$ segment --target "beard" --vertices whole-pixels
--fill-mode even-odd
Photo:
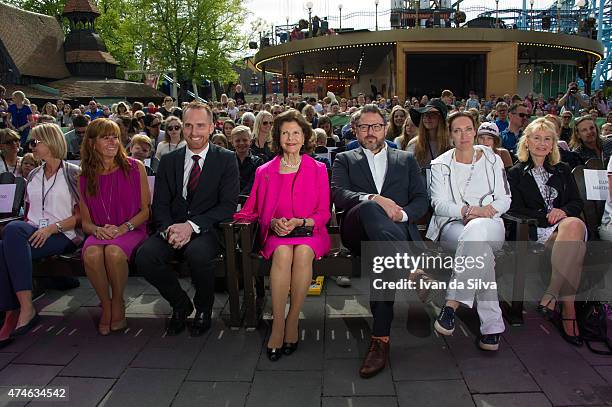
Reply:
[[[385,145],[385,141],[384,139],[380,140],[376,140],[375,142],[368,142],[367,139],[364,139],[359,141],[359,143],[362,147],[371,151],[374,152],[380,151],[384,146]]]

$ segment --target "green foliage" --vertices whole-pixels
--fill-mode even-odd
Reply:
[[[101,14],[96,21],[96,30],[104,41],[110,53],[120,63],[119,76],[124,70],[137,69],[149,69],[156,70],[175,69],[179,78],[205,78],[227,82],[234,81],[238,75],[232,70],[232,64],[241,50],[246,48],[246,37],[240,33],[240,25],[244,23],[247,13],[240,0],[94,0]],[[61,17],[66,0],[1,0],[27,10],[54,16],[65,24]]]

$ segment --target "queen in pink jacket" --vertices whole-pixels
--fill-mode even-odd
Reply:
[[[270,282],[274,320],[268,346],[268,357],[275,362],[282,354],[289,355],[297,348],[299,313],[311,281],[313,260],[326,254],[331,247],[326,225],[330,218],[330,190],[326,167],[305,153],[314,142],[312,127],[297,110],[289,110],[276,117],[272,130],[272,150],[277,154],[275,158],[257,169],[251,194],[240,212],[234,215],[235,220],[257,220],[259,224],[259,240],[262,255],[267,259],[272,259]],[[312,235],[292,237],[296,230],[312,229]],[[291,305],[285,322],[284,316],[289,287],[291,294]]]

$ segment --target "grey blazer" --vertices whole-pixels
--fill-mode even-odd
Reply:
[[[407,225],[409,234],[413,241],[422,240],[414,222],[422,217],[429,207],[426,189],[423,180],[420,169],[414,157],[407,152],[387,147],[387,170],[380,195],[391,199],[403,208],[408,217]],[[360,203],[361,197],[370,194],[378,194],[368,162],[362,147],[336,155],[332,175],[332,191],[333,201],[338,209],[348,210]]]

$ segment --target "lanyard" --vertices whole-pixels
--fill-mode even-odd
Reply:
[[[473,176],[477,155],[477,151],[478,150],[474,149],[474,152],[471,165],[470,168],[470,172],[465,184],[463,191],[462,193],[461,188],[459,188],[459,193],[460,197],[463,202],[464,203],[469,205],[469,204],[465,199],[465,194],[471,182]]]
[[[53,182],[45,194],[45,180],[46,176],[44,171],[46,164],[44,165],[42,169],[42,194],[41,192],[42,198],[42,213],[44,218],[45,212],[45,201],[47,196],[55,184],[56,182],[59,171],[59,169],[56,171],[54,177]]]

